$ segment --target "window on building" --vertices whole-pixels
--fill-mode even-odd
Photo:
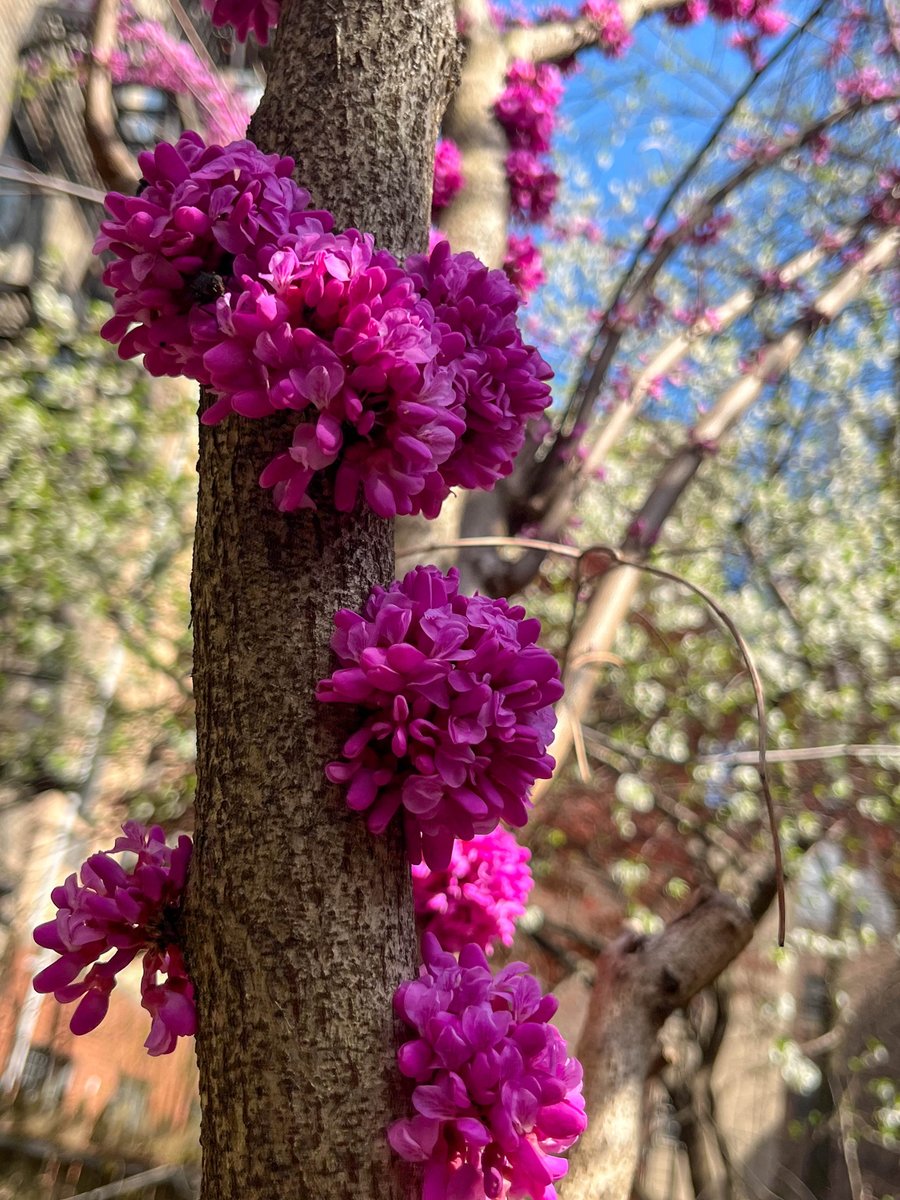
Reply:
[[[57,1107],[65,1094],[71,1075],[71,1060],[66,1056],[57,1054],[49,1048],[32,1046],[29,1050],[23,1068],[19,1094],[22,1099],[49,1109]]]

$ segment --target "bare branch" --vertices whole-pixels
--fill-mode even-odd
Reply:
[[[875,238],[858,262],[843,269],[808,312],[791,324],[786,332],[763,347],[752,370],[735,381],[694,428],[687,443],[663,469],[621,547],[621,560],[604,574],[589,603],[571,648],[572,658],[611,651],[616,634],[633,601],[641,577],[641,562],[658,539],[662,526],[708,453],[712,452],[769,385],[784,375],[820,324],[834,318],[861,291],[868,277],[892,261],[900,244],[900,229],[888,229]],[[593,698],[596,667],[589,663],[565,671],[566,705],[560,708],[558,729],[551,751],[557,762],[557,772],[565,765],[572,747],[571,720],[583,720]],[[547,785],[543,780],[535,787],[535,799],[542,795]]]
[[[707,221],[727,197],[763,170],[781,161],[786,155],[803,148],[824,132],[848,120],[871,105],[856,99],[785,138],[772,149],[765,148],[748,159],[694,206],[690,214],[660,241],[650,261],[629,288],[641,249],[623,278],[584,360],[580,379],[570,402],[567,426],[572,427],[584,419],[599,394],[619,345],[631,322],[643,311],[653,284],[665,265],[690,238],[696,229]],[[560,437],[542,464],[540,474],[544,477],[563,448],[571,439],[565,435]]]
[[[570,1157],[569,1171],[562,1193],[564,1200],[628,1200],[639,1156],[644,1083],[658,1053],[657,1034],[666,1018],[715,980],[752,939],[753,919],[722,893],[700,891],[690,909],[651,939],[627,934],[597,959],[597,980],[592,991],[587,1021],[577,1052],[585,1071],[584,1094],[591,1121]]]
[[[99,174],[109,189],[127,194],[134,191],[140,177],[135,159],[120,138],[116,126],[111,77],[108,64],[117,39],[119,0],[98,0],[94,21],[91,52],[88,58],[84,116],[86,138]]]
[[[21,184],[29,189],[51,193],[68,195],[102,204],[104,200],[104,193],[95,188],[78,184],[54,175],[47,174],[20,160],[5,156],[0,156],[0,179],[7,179]]]

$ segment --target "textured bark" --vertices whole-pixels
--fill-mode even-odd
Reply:
[[[666,1018],[719,976],[753,937],[753,919],[724,894],[700,892],[692,908],[670,924],[662,933],[646,939],[629,933],[599,958],[586,1024],[577,1051],[585,1072],[584,1093],[590,1120],[586,1131],[571,1153],[569,1171],[560,1190],[563,1200],[629,1200],[640,1150],[644,1084],[658,1053],[657,1035]]]
[[[354,724],[354,713],[315,702],[315,682],[333,668],[328,645],[335,610],[360,605],[372,586],[393,578],[392,525],[366,512],[335,515],[326,496],[317,513],[279,514],[257,482],[260,469],[287,438],[281,417],[257,421],[233,419],[201,433],[199,506],[193,585],[198,743],[195,856],[188,895],[187,937],[200,1014],[197,1042],[203,1110],[204,1200],[285,1200],[299,1197],[401,1200],[417,1189],[413,1171],[388,1153],[384,1128],[404,1107],[394,1063],[396,1037],[390,1001],[398,981],[414,973],[417,957],[407,868],[400,833],[374,839],[322,772]],[[336,215],[338,227],[359,226],[398,255],[425,247],[434,141],[455,71],[455,37],[449,0],[296,0],[286,5],[274,49],[267,92],[250,132],[262,149],[295,155],[299,180]]]

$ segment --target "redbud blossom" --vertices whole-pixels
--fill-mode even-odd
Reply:
[[[536,645],[540,624],[504,600],[459,594],[456,569],[444,575],[435,566],[418,567],[386,589],[374,588],[361,614],[343,608],[336,615],[332,647],[341,666],[319,684],[317,695],[322,702],[353,704],[365,714],[361,727],[345,741],[340,759],[329,764],[326,775],[334,782],[348,785],[347,804],[366,815],[371,832],[382,833],[397,813],[402,813],[410,862],[425,860],[434,871],[449,866],[455,840],[493,831],[501,819],[518,828],[526,823],[529,791],[537,778],[550,778],[553,761],[547,750],[556,721],[552,705],[562,694],[558,663],[550,653]]]
[[[191,838],[181,835],[175,848],[168,847],[161,827],[149,828],[128,820],[111,850],[92,854],[80,868],[80,880],[74,873],[50,893],[57,910],[55,918],[35,928],[33,936],[38,945],[58,953],[60,958],[37,974],[32,985],[39,993],[52,992],[60,1004],[80,1000],[69,1024],[73,1034],[85,1034],[96,1028],[106,1015],[117,974],[143,953],[142,1006],[151,1014],[151,1029],[145,1045],[152,1056],[173,1052],[179,1037],[193,1035],[196,1023],[193,989],[186,972],[180,946],[180,923],[183,892],[192,850]],[[134,865],[127,871],[112,855],[126,852],[137,856]]]
[[[481,948],[473,944],[463,947],[458,960],[442,950],[436,938],[427,934],[423,940],[424,965],[417,980],[403,983],[394,995],[395,1010],[417,1035],[398,1050],[399,1071],[415,1083],[411,1103],[416,1115],[393,1122],[387,1134],[393,1150],[405,1160],[424,1163],[423,1195],[432,1200],[483,1200],[505,1196],[549,1200],[556,1199],[555,1182],[566,1174],[567,1163],[558,1155],[572,1146],[587,1125],[579,1061],[568,1057],[564,1038],[549,1022],[558,1004],[553,996],[544,996],[526,964],[516,961],[493,977]]]

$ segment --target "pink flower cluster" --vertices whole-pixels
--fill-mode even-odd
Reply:
[[[530,235],[517,235],[511,233],[508,237],[506,256],[504,262],[504,269],[523,302],[527,302],[531,295],[546,282],[546,276],[543,270],[541,252]]]
[[[291,247],[258,254],[255,271],[240,276],[240,288],[223,296],[216,309],[219,343],[203,357],[219,401],[203,415],[204,423],[215,423],[230,411],[257,418],[286,409],[305,414],[294,430],[291,448],[273,459],[260,476],[261,486],[274,488],[274,500],[282,512],[315,505],[307,491],[318,473],[335,467],[334,503],[341,512],[353,510],[360,487],[370,508],[383,517],[419,512],[435,517],[451,488],[441,471],[466,429],[449,372],[436,362],[443,346],[431,309],[416,293],[412,279],[388,252],[375,250],[372,238],[353,230],[330,237],[293,238]]]
[[[610,58],[621,58],[633,43],[633,38],[624,19],[617,0],[585,0],[581,8],[582,14],[598,28],[598,45]]]
[[[437,142],[435,155],[432,202],[432,214],[450,205],[463,186],[462,161],[460,150],[453,140],[441,137]]]
[[[535,1200],[556,1200],[554,1182],[566,1174],[567,1164],[559,1155],[572,1145],[586,1127],[580,1063],[567,1055],[565,1040],[549,1022],[557,1006],[554,997],[544,995],[525,963],[513,963],[493,977],[481,948],[471,943],[462,949],[458,962],[427,934],[423,946],[424,964],[417,980],[401,984],[394,997],[395,1011],[417,1034],[397,1051],[400,1072],[415,1083],[411,1102],[416,1115],[393,1122],[388,1132],[389,1144],[402,1159],[425,1164],[423,1196],[435,1200],[453,1197],[462,1200],[528,1196]]]
[[[186,132],[174,146],[163,142],[138,157],[144,183],[135,197],[110,192],[105,203],[112,218],[102,222],[93,252],[111,252],[113,259],[104,270],[103,281],[113,290],[115,315],[103,326],[102,335],[118,345],[121,358],[144,354],[144,364],[152,375],[185,375],[207,385],[211,381],[203,362],[203,333],[210,342],[216,341],[213,317],[217,298],[224,295],[237,257],[251,254],[258,247],[276,244],[285,233],[321,234],[331,227],[331,218],[325,213],[305,213],[310,197],[291,180],[292,159],[263,154],[249,141],[235,141],[225,148],[205,145],[198,133]]]
[[[556,114],[563,95],[562,75],[558,68],[550,64],[536,64],[523,60],[516,60],[510,66],[506,74],[504,90],[494,105],[494,114],[504,130],[511,147],[528,149],[535,153],[545,153],[550,151],[557,118]]]
[[[897,95],[900,91],[900,75],[890,79],[876,66],[865,66],[851,75],[837,81],[835,90],[848,101],[860,101],[867,104],[876,102]]]
[[[448,486],[489,489],[501,478],[511,474],[516,456],[524,443],[527,423],[543,413],[550,401],[550,367],[534,347],[524,343],[517,323],[518,295],[502,271],[488,269],[472,253],[453,254],[447,241],[439,243],[429,256],[411,256],[405,263],[420,296],[431,306],[442,346],[438,361],[448,372],[466,428],[439,471]]]
[[[550,369],[534,348],[523,343],[516,319],[517,293],[501,271],[490,271],[471,254],[453,255],[444,241],[428,256],[413,256],[404,268],[368,236],[351,229],[335,235],[330,213],[307,211],[309,195],[291,180],[292,160],[262,154],[250,141],[207,147],[196,133],[186,133],[174,147],[164,143],[139,158],[145,185],[136,197],[111,193],[94,251],[113,254],[103,277],[115,294],[115,313],[102,331],[125,358],[141,353],[152,375],[188,375],[217,396],[202,418],[212,424],[233,413],[254,419],[287,410],[295,416],[291,446],[268,464],[260,479],[282,511],[315,506],[309,488],[323,471],[332,474],[338,510],[351,511],[361,491],[372,510],[385,517],[416,512],[435,517],[452,486],[490,487],[510,472],[528,420],[548,405]]]
[[[518,59],[512,63],[507,73],[504,90],[494,105],[495,116],[505,131],[511,149],[506,162],[513,214],[521,220],[539,222],[548,216],[556,197],[559,180],[544,157],[550,150],[556,122],[556,112],[563,93],[561,72],[551,64],[537,65]]]
[[[35,928],[33,936],[37,944],[61,956],[34,978],[34,989],[41,993],[52,992],[60,1004],[80,1000],[69,1025],[74,1034],[86,1034],[98,1026],[106,1014],[117,975],[143,951],[142,1005],[151,1015],[151,1029],[145,1045],[152,1056],[173,1052],[178,1038],[194,1034],[196,1021],[192,986],[186,973],[180,946],[180,923],[183,892],[192,850],[191,838],[180,836],[176,848],[167,847],[163,830],[128,820],[111,850],[92,854],[80,868],[80,881],[75,873],[50,893],[57,910],[56,918]],[[122,852],[137,856],[134,866],[128,871],[111,856]]]
[[[203,6],[210,15],[214,26],[219,27],[231,24],[238,40],[242,42],[246,41],[251,31],[262,46],[267,43],[270,29],[276,27],[280,16],[281,0],[202,0]]]
[[[202,62],[188,43],[171,35],[158,21],[140,18],[127,3],[123,7],[118,23],[118,44],[109,57],[109,69],[114,83],[138,83],[164,91],[176,96],[190,96],[198,103],[209,136],[216,141],[226,141],[243,133],[251,114],[243,97],[227,83],[219,73],[211,70]]]
[[[442,870],[433,870],[424,863],[412,867],[414,903],[422,932],[433,934],[445,950],[456,953],[468,942],[474,942],[490,955],[497,940],[508,946],[512,944],[516,920],[524,913],[527,897],[534,884],[529,866],[530,850],[519,845],[512,833],[498,826],[494,832],[455,842],[449,866]]]
[[[536,645],[540,624],[504,600],[459,594],[456,569],[445,575],[432,566],[418,567],[386,589],[374,588],[361,614],[344,609],[334,615],[336,630],[331,643],[341,665],[317,687],[318,700],[359,706],[367,714],[360,728],[344,743],[341,759],[328,764],[327,773],[332,782],[348,784],[347,803],[354,810],[366,813],[369,830],[380,834],[402,810],[410,862],[424,860],[434,870],[444,870],[451,862],[454,839],[493,831],[501,819],[514,826],[525,825],[529,790],[537,778],[549,778],[554,761],[547,752],[556,719],[551,705],[563,694],[555,657]]]
[[[869,201],[870,213],[876,222],[886,225],[900,225],[900,168],[892,168],[879,175],[878,180],[879,190]]]
[[[709,15],[721,22],[736,22],[743,26],[732,36],[731,44],[746,53],[754,67],[761,66],[760,45],[762,38],[778,35],[787,27],[788,17],[776,7],[778,0],[684,0],[684,2],[668,10],[665,17],[670,24],[682,27],[697,24]]]

